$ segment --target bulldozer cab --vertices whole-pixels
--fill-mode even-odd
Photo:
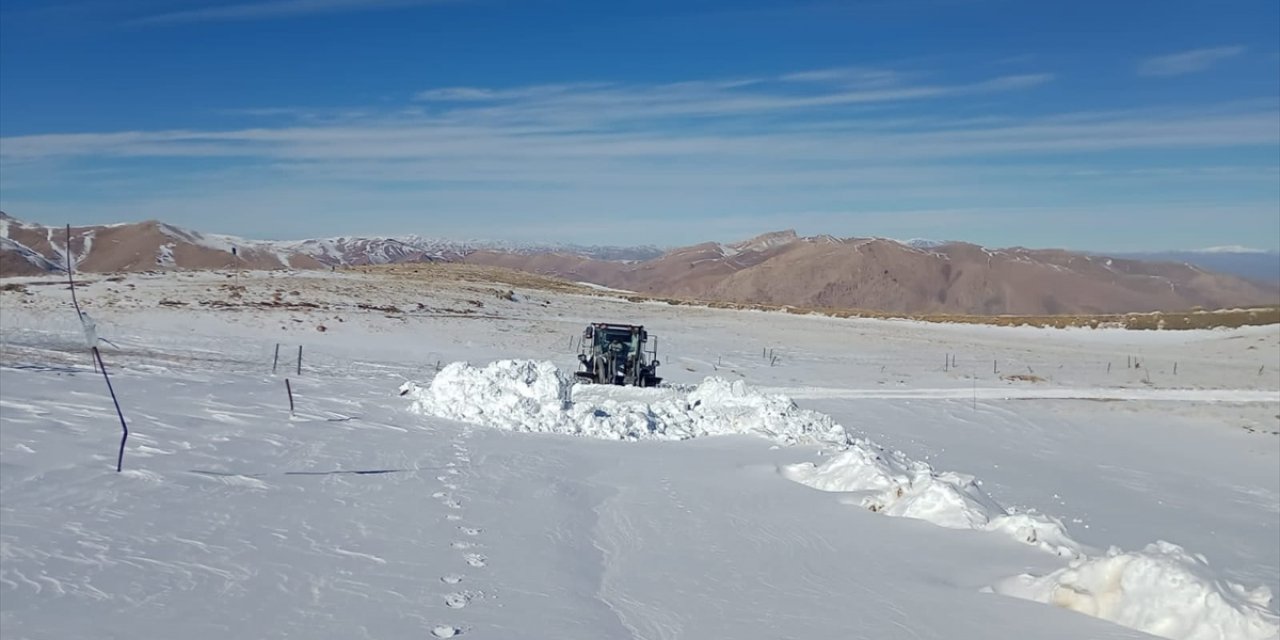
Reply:
[[[620,352],[626,354],[634,353],[640,350],[647,339],[647,334],[641,327],[639,331],[632,331],[632,327],[613,325],[604,325],[597,330],[592,326],[587,327],[584,338],[594,341],[594,346],[604,351]]]
[[[656,337],[651,348],[648,344],[649,335],[643,326],[606,323],[593,323],[585,328],[580,345],[578,357],[582,369],[575,374],[579,380],[595,383],[642,386],[654,386],[662,380],[656,376],[657,358]]]

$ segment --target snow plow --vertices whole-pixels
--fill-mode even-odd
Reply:
[[[653,339],[652,347],[648,345],[649,336],[643,326],[635,325],[603,323],[592,323],[584,329],[577,356],[581,368],[574,374],[579,381],[601,384],[628,385],[642,387],[658,386],[662,379],[655,374],[659,363],[657,356],[657,338]]]

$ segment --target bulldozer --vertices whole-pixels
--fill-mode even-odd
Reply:
[[[580,368],[575,374],[578,380],[592,383],[650,387],[658,385],[663,379],[656,375],[656,369],[660,364],[657,358],[657,338],[653,338],[652,347],[648,345],[649,336],[644,327],[639,325],[604,323],[591,323],[585,329],[580,342],[578,357]]]

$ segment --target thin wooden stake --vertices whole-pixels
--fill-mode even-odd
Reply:
[[[291,388],[290,380],[287,377],[285,380],[288,396],[290,408],[290,414],[294,415],[295,411],[295,407],[294,400]]]
[[[128,428],[116,395],[106,370],[105,365],[102,361],[99,350],[94,346],[91,351],[103,375],[106,382],[120,421],[122,429],[122,435],[117,462],[117,472],[122,472],[122,463],[125,446],[129,433]]]
[[[299,344],[298,351],[298,355],[296,372],[300,377],[301,371],[302,356],[303,350],[303,346]]]
[[[280,344],[276,342],[274,355],[273,360],[273,368],[272,370],[273,376],[276,372],[278,363]]]
[[[84,321],[82,312],[77,299],[73,276],[73,267],[71,249],[71,228],[68,223],[66,226],[66,256],[68,281],[74,308],[75,308],[77,316],[77,320],[83,324]],[[91,352],[91,362],[95,372],[98,371],[98,361]],[[93,349],[97,345],[88,345]]]

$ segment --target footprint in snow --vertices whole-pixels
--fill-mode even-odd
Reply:
[[[456,592],[445,595],[445,603],[449,608],[458,609],[466,607],[472,597],[471,594],[463,592]]]
[[[487,558],[480,554],[467,554],[464,558],[468,565],[478,568],[486,566]]]
[[[473,548],[476,546],[476,543],[465,541],[456,541],[451,544],[451,547],[455,549],[462,550]]]
[[[454,521],[460,520],[463,518],[459,515],[455,514],[447,514],[446,517],[447,520]]]
[[[449,475],[458,475],[458,470],[453,468],[445,469],[445,473]]]
[[[463,580],[463,576],[456,574],[448,574],[440,578],[441,581],[447,584],[458,584]]]
[[[451,483],[445,483],[443,486],[447,489],[453,491],[451,490],[456,490],[458,489],[458,485]]]
[[[444,482],[450,479],[449,476],[445,475],[435,477],[437,481]]]
[[[444,502],[445,506],[451,509],[461,509],[462,507],[461,502],[455,499],[449,499]]]
[[[475,536],[480,534],[482,530],[478,528],[461,526],[458,529],[468,536]]]
[[[432,494],[433,499],[434,498],[443,498],[447,497],[447,493],[443,491],[439,491]]]
[[[455,637],[461,634],[461,630],[455,627],[447,625],[438,625],[432,629],[431,633],[436,638],[450,638]]]

